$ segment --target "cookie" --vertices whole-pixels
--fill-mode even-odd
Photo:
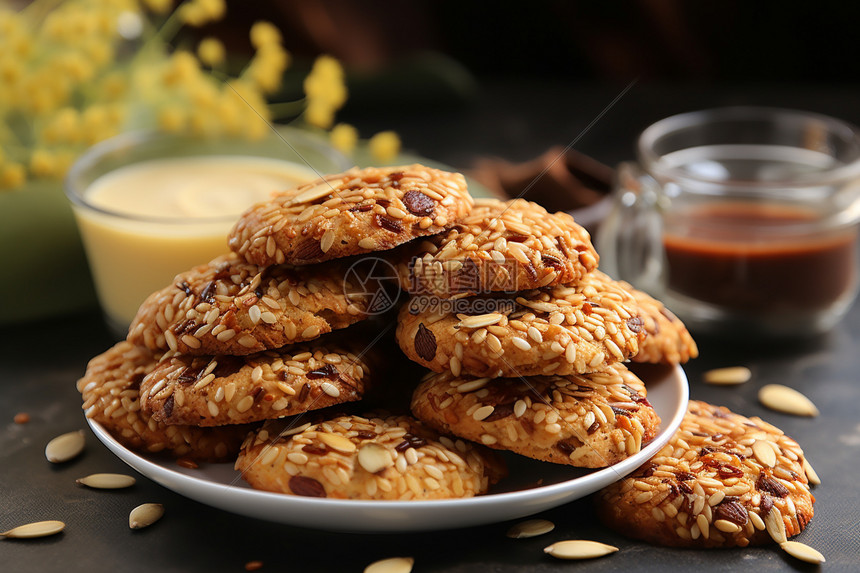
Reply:
[[[407,245],[398,254],[400,261],[397,266],[402,288],[412,293],[448,298],[497,291],[513,292],[575,282],[597,267],[598,257],[587,231],[575,222],[570,215],[560,212],[551,214],[535,203],[520,199],[503,202],[495,199],[479,199],[470,213],[447,232]]]
[[[143,380],[140,387],[142,408],[156,420],[168,424],[191,424],[199,426],[217,426],[227,424],[247,423],[288,416],[360,399],[368,383],[370,369],[365,361],[348,351],[316,341],[308,345],[291,345],[285,348],[239,357],[223,355],[213,356],[174,355],[165,357]]]
[[[225,461],[235,459],[242,443],[252,426],[245,425],[216,428],[200,428],[192,426],[169,426],[156,421],[140,409],[139,388],[141,381],[157,364],[157,355],[123,340],[112,348],[90,360],[84,375],[77,383],[77,389],[81,393],[86,417],[98,422],[119,442],[130,449],[150,453],[164,452],[173,456],[203,461]]]
[[[602,370],[637,353],[639,341],[645,335],[633,296],[600,271],[593,271],[573,286],[558,286],[543,290],[528,291],[508,297],[477,297],[450,301],[436,300],[428,309],[415,307],[426,301],[426,297],[415,297],[398,313],[397,342],[409,358],[437,372],[450,371],[456,376],[463,374],[494,377],[584,373]]]
[[[228,237],[229,247],[249,262],[263,266],[282,263],[309,264],[347,256],[390,249],[418,237],[433,235],[443,231],[470,211],[473,201],[467,190],[465,178],[460,173],[450,173],[416,164],[410,166],[357,169],[329,176],[277,195],[270,200],[256,204],[242,215]]]
[[[628,477],[602,490],[597,497],[598,514],[606,524],[628,536],[659,545],[686,547],[728,547],[780,542],[801,532],[813,517],[813,502],[804,468],[808,465],[798,444],[778,429],[756,417],[748,418],[700,401],[690,401],[687,413],[678,431],[667,445],[651,460]]]
[[[128,341],[155,350],[173,350],[183,354],[210,355],[222,354],[243,355],[314,339],[322,334],[348,326],[365,318],[378,291],[379,283],[374,281],[361,281],[357,274],[351,274],[349,262],[337,262],[311,267],[276,266],[263,268],[243,262],[235,253],[216,258],[208,264],[177,275],[172,285],[150,295],[141,306],[129,329]]]
[[[639,316],[643,322],[643,328],[648,334],[640,344],[639,352],[631,357],[633,361],[640,362],[674,364],[682,364],[698,356],[698,347],[683,322],[678,318],[661,302],[642,291],[636,289],[626,282],[618,281],[622,286],[633,295],[639,310]]]
[[[478,445],[441,436],[409,416],[364,417],[345,414],[316,424],[295,420],[299,426],[291,428],[291,420],[266,422],[261,430],[249,435],[235,465],[247,482],[257,489],[300,496],[380,500],[419,500],[470,497],[488,492],[488,486],[502,477],[505,471],[501,461],[489,450]]]
[[[606,467],[636,453],[656,436],[660,419],[646,398],[645,384],[620,363],[596,374],[493,379],[455,376],[449,373],[433,374],[416,388],[412,401],[412,414],[436,430],[480,443],[495,449],[509,450],[528,457],[549,462],[589,468]]]

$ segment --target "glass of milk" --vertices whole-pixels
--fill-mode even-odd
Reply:
[[[82,237],[101,306],[111,329],[123,337],[140,304],[149,294],[170,284],[175,275],[228,252],[226,236],[239,215],[252,204],[267,199],[272,193],[289,189],[323,175],[347,170],[353,163],[322,140],[296,129],[279,128],[279,134],[260,141],[226,140],[202,140],[152,132],[127,133],[97,144],[80,157],[68,174],[66,188]]]

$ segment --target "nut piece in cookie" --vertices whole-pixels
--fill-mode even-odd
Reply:
[[[804,470],[804,455],[798,444],[778,429],[757,417],[748,418],[700,401],[690,401],[687,413],[678,431],[667,445],[651,460],[628,477],[602,490],[597,497],[598,514],[604,522],[625,535],[659,545],[686,547],[726,547],[762,544],[772,541],[779,543],[801,532],[813,517],[813,498]]]
[[[473,210],[448,232],[403,246],[396,252],[400,261],[397,266],[402,288],[412,293],[447,298],[497,291],[513,292],[575,282],[597,267],[598,257],[588,234],[570,215],[560,212],[551,214],[537,204],[521,199],[503,202],[495,199],[477,199]]]
[[[618,281],[626,290],[632,294],[638,307],[643,329],[647,332],[647,336],[640,344],[639,352],[630,359],[636,362],[675,364],[682,364],[698,356],[698,349],[696,344],[683,322],[672,313],[663,303],[644,292],[623,281]]]
[[[595,372],[627,359],[639,350],[639,342],[645,334],[633,296],[600,271],[592,271],[576,284],[522,292],[511,296],[486,296],[463,299],[441,300],[419,296],[414,297],[400,311],[396,336],[399,346],[409,358],[437,372],[450,371],[456,376],[462,373],[480,377],[555,375]],[[427,301],[433,303],[427,308],[422,306]]]
[[[223,354],[244,355],[313,339],[366,318],[370,305],[381,285],[379,281],[361,280],[348,261],[308,267],[277,266],[264,268],[246,263],[234,254],[229,254],[176,276],[173,284],[149,296],[141,306],[129,329],[128,341],[154,350],[173,350],[184,354],[207,355]]]
[[[275,264],[310,264],[347,256],[391,249],[415,238],[439,233],[470,212],[473,201],[467,190],[465,178],[460,173],[451,173],[415,164],[410,166],[357,169],[329,176],[277,195],[252,207],[241,216],[228,238],[229,247],[250,263],[264,266]]]
[[[151,453],[164,452],[176,457],[182,457],[200,461],[227,461],[235,458],[242,442],[250,429],[247,425],[226,426],[218,428],[200,428],[192,426],[169,426],[154,420],[140,409],[139,390],[141,381],[156,365],[159,357],[124,340],[90,361],[85,374],[77,383],[77,389],[81,393],[86,417],[98,422],[122,444],[134,450]]]
[[[492,379],[454,376],[449,373],[433,374],[418,386],[413,396],[412,409],[414,415],[440,432],[449,433],[498,449],[509,450],[538,460],[587,468],[606,467],[640,451],[642,447],[656,436],[660,419],[648,401],[644,384],[620,363],[596,374]]]
[[[315,341],[309,344],[297,345],[241,357],[223,355],[213,356],[174,355],[165,357],[144,379],[140,388],[142,409],[158,421],[170,424],[191,424],[199,426],[216,426],[226,424],[247,423],[288,416],[360,399],[367,386],[370,370],[366,362],[351,352]]]
[[[301,418],[266,422],[262,429],[248,436],[235,466],[245,480],[257,489],[303,496],[348,499],[417,500],[470,497],[484,493],[506,473],[501,461],[493,452],[481,446],[441,436],[409,416],[368,416],[344,415],[320,422],[306,422]]]

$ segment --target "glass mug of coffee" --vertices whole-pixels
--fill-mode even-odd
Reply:
[[[855,127],[834,118],[805,112],[770,108],[732,107],[681,114],[661,120],[647,128],[637,140],[638,162],[620,165],[613,209],[600,228],[596,239],[601,268],[614,277],[626,280],[657,297],[684,320],[693,333],[741,337],[803,337],[829,331],[849,309],[858,290],[858,222],[860,218],[860,135]]]

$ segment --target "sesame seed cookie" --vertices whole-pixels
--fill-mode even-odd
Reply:
[[[477,297],[452,301],[437,301],[428,309],[414,308],[425,301],[424,297],[414,297],[399,313],[396,337],[401,348],[409,358],[437,372],[449,371],[458,377],[461,373],[481,377],[521,376],[584,373],[602,370],[615,363],[623,361],[638,352],[640,339],[646,335],[633,296],[600,271],[592,271],[574,285],[522,292],[508,298]],[[456,312],[468,303],[470,309],[495,310],[484,314],[449,312],[452,306]]]
[[[470,212],[473,201],[467,190],[465,178],[460,173],[450,173],[415,164],[410,166],[357,169],[329,176],[277,195],[270,200],[256,204],[242,215],[228,237],[229,247],[251,263],[261,265],[283,264],[309,264],[347,256],[390,249],[415,238],[439,233]]]
[[[199,426],[216,426],[227,424],[245,423],[283,417],[361,399],[367,386],[370,370],[366,362],[349,351],[319,343],[307,345],[291,345],[283,349],[266,351],[241,357],[176,355],[166,356],[143,380],[140,388],[142,409],[158,421],[168,424],[191,424]]]
[[[698,347],[683,322],[678,318],[661,302],[642,291],[636,289],[628,283],[619,281],[622,286],[633,295],[639,310],[639,316],[643,322],[642,326],[648,334],[640,344],[639,352],[630,358],[634,361],[639,362],[675,364],[682,364],[698,356]]]
[[[176,457],[184,457],[200,461],[225,461],[234,459],[251,427],[247,425],[225,426],[218,428],[200,428],[192,426],[168,426],[153,419],[140,409],[139,388],[141,381],[156,365],[158,356],[123,340],[110,349],[90,360],[84,375],[77,383],[77,389],[81,393],[86,417],[99,423],[122,444],[134,450],[151,453],[164,452]]]
[[[551,214],[538,204],[521,199],[503,202],[495,199],[477,199],[473,210],[449,231],[404,247],[397,267],[402,287],[409,292],[447,298],[496,291],[512,292],[574,282],[598,266],[598,257],[587,231],[575,222],[572,216],[562,212]]]
[[[172,285],[150,295],[141,306],[129,329],[128,341],[155,350],[171,350],[185,354],[220,355],[244,355],[316,338],[322,334],[348,326],[365,318],[375,293],[364,291],[378,289],[379,282],[369,281],[359,284],[361,278],[351,273],[347,262],[336,262],[310,267],[277,266],[264,268],[244,262],[238,255],[229,254],[177,275]]]
[[[283,420],[266,422],[262,429],[248,436],[235,466],[245,480],[256,489],[303,496],[348,499],[397,500],[417,500],[472,497],[487,492],[489,486],[505,475],[503,463],[492,451],[475,444],[440,436],[415,419],[405,416],[365,417],[344,414],[319,423]],[[292,423],[303,424],[291,428]]]
[[[433,374],[416,388],[412,401],[413,414],[433,428],[498,449],[509,450],[538,460],[587,468],[606,467],[640,451],[642,447],[656,436],[660,419],[648,401],[644,383],[620,363],[600,372],[584,375],[492,379],[455,376],[449,373]]]
[[[700,401],[690,401],[687,413],[679,429],[668,444],[651,460],[628,477],[602,490],[597,497],[598,513],[604,522],[625,535],[659,545],[686,547],[733,547],[767,543],[772,539],[779,543],[801,532],[812,518],[814,498],[810,492],[805,469],[808,465],[798,444],[778,429],[757,417],[748,418]]]

